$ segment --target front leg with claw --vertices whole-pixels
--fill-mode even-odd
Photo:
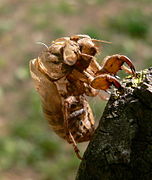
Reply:
[[[94,78],[94,79],[91,83],[90,85],[92,85],[90,86],[96,89],[103,90],[107,91],[106,90],[110,88],[111,85],[114,85],[118,90],[122,90],[123,88],[119,81],[113,76],[112,76],[108,74],[102,74],[98,76]]]
[[[135,68],[131,60],[127,57],[123,55],[115,54],[117,55],[107,56],[104,60],[104,62],[102,68],[101,66],[101,70],[100,70],[95,74],[98,75],[103,74],[108,73],[106,74],[116,75],[116,73],[120,70],[124,69],[127,73],[133,74],[135,77],[136,72],[135,74]],[[123,65],[125,62],[130,68],[130,69]]]

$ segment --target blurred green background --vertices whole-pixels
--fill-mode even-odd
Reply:
[[[40,100],[35,90],[29,74],[28,63],[30,59],[37,57],[44,47],[35,43],[41,41],[50,46],[51,41],[59,37],[77,34],[87,34],[94,38],[111,41],[113,44],[103,44],[101,54],[97,57],[100,63],[105,56],[119,53],[128,56],[133,62],[138,70],[148,67],[152,65],[152,0],[130,0],[126,1],[120,0],[56,0],[0,0],[0,180],[70,180],[74,179],[78,167],[80,162],[74,154],[72,146],[67,143],[55,135],[49,128],[46,120],[44,120],[41,108]],[[96,121],[98,121],[106,103],[97,98],[91,98],[90,102],[95,114]],[[78,145],[83,153],[87,144],[85,143]]]

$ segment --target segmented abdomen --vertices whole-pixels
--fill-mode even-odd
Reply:
[[[55,83],[49,80],[45,74],[40,71],[38,61],[37,59],[34,59],[30,61],[30,69],[31,75],[34,81],[35,87],[37,91],[40,95],[42,103],[43,109],[44,114],[49,123],[49,124],[54,131],[60,136],[63,138],[65,138],[64,124],[63,114],[61,108],[62,110],[62,104],[60,96]]]

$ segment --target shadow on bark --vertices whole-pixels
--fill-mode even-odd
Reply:
[[[152,67],[147,70],[142,71],[137,74],[137,78],[128,77],[122,82],[125,88],[123,93],[119,93],[115,89],[106,107],[102,116],[98,127],[84,155],[84,158],[80,165],[77,175],[76,180],[152,180]]]

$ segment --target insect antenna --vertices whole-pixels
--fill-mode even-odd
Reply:
[[[48,50],[49,48],[45,43],[41,42],[36,42],[36,44],[39,44],[45,46]]]
[[[104,43],[111,44],[112,42],[102,40],[92,39],[93,42],[99,42]]]

